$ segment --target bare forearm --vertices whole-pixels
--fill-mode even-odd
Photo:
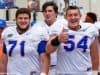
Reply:
[[[93,58],[92,56],[92,70],[97,70],[95,71],[99,70],[99,54],[97,52],[96,56],[95,54]]]
[[[6,55],[3,55],[0,59],[0,75],[6,75],[7,73],[7,59]]]
[[[92,62],[92,69],[94,70],[98,70],[99,66],[99,56],[98,43],[98,39],[96,38],[92,44],[91,47],[91,51],[90,51]]]
[[[96,70],[96,72],[99,68],[99,61],[98,60],[94,60],[96,61],[92,62],[92,70]]]
[[[50,56],[46,54],[45,53],[41,60],[42,62],[41,69],[41,73],[46,73],[44,74],[48,75],[50,62]]]
[[[7,71],[7,69],[5,64],[0,62],[0,75],[6,75]]]

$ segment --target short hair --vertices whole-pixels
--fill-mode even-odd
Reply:
[[[31,18],[31,14],[29,9],[27,8],[19,8],[16,12],[15,18],[16,17],[17,18],[19,14],[24,14],[22,13],[28,14],[29,18]]]
[[[75,6],[68,6],[68,7],[65,12],[67,16],[68,11],[71,10],[78,10],[81,16],[81,13],[79,7]]]
[[[52,1],[48,1],[50,2],[45,2],[42,7],[42,11],[43,13],[48,6],[53,6],[54,11],[57,13],[58,13],[58,6],[56,5],[57,4]]]
[[[88,18],[89,16],[93,21],[94,24],[97,20],[97,15],[96,14],[92,12],[88,12],[87,14]]]

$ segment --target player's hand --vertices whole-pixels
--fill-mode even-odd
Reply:
[[[61,42],[66,42],[68,39],[68,34],[64,29],[63,27],[63,29],[59,36],[58,35],[58,40]]]

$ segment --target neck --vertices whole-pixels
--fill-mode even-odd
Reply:
[[[45,19],[45,21],[48,26],[50,26],[57,20],[55,19],[51,21],[46,21]]]
[[[27,29],[22,29],[18,27],[16,28],[18,33],[21,34],[25,33],[28,29],[30,27],[25,28]]]
[[[81,27],[79,24],[78,26],[73,28],[73,27],[68,26],[71,30],[76,31],[78,31]]]

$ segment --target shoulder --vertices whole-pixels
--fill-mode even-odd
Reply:
[[[100,29],[100,22],[96,22],[94,25],[99,31]]]
[[[6,27],[3,31],[2,34],[2,38],[6,37],[6,36],[15,32],[16,30],[16,26],[8,26],[10,27]]]
[[[14,32],[16,30],[16,26],[8,26],[10,27],[6,27],[3,31],[3,33],[7,33]]]
[[[52,31],[54,33],[58,33],[58,34],[62,31],[63,27],[67,26],[68,25],[67,20],[63,19],[59,19],[61,20],[58,20],[55,22],[54,23],[52,26],[51,32]]]
[[[36,38],[40,38],[42,40],[43,39],[48,40],[49,38],[49,34],[46,28],[40,25],[38,25],[31,28],[31,33],[34,38],[34,35],[38,37]]]
[[[85,29],[86,27],[86,29],[94,25],[91,23],[86,23],[82,22],[80,23],[81,27]]]
[[[45,22],[43,21],[38,21],[33,25],[35,26],[39,26],[37,25],[41,26],[44,26]]]
[[[53,26],[57,29],[63,28],[63,27],[68,25],[68,23],[66,19],[61,19],[57,20],[56,22],[54,22]]]
[[[40,23],[44,23],[42,22],[37,22],[39,23],[35,23],[37,24],[35,25],[30,29],[37,31],[44,31],[45,29],[45,27]]]
[[[44,35],[48,35],[48,31],[44,26],[40,25],[35,25],[37,26],[33,26],[31,29],[31,33],[34,34],[38,35],[39,36]]]
[[[68,24],[67,20],[63,18],[64,19],[57,19],[55,23],[53,24],[57,24],[58,26],[61,25],[59,26],[63,25],[67,25]]]
[[[86,31],[86,32],[94,36],[98,36],[99,34],[98,30],[97,29],[94,25],[95,24],[88,26],[88,27]]]
[[[86,30],[93,31],[89,29],[92,29],[94,30],[95,29],[93,24],[89,23],[83,23],[85,22],[81,23],[83,22],[80,23],[81,27],[81,30],[88,31]]]
[[[81,30],[85,31],[88,35],[96,37],[94,36],[98,36],[98,31],[94,26],[94,24],[88,23],[81,23]]]

